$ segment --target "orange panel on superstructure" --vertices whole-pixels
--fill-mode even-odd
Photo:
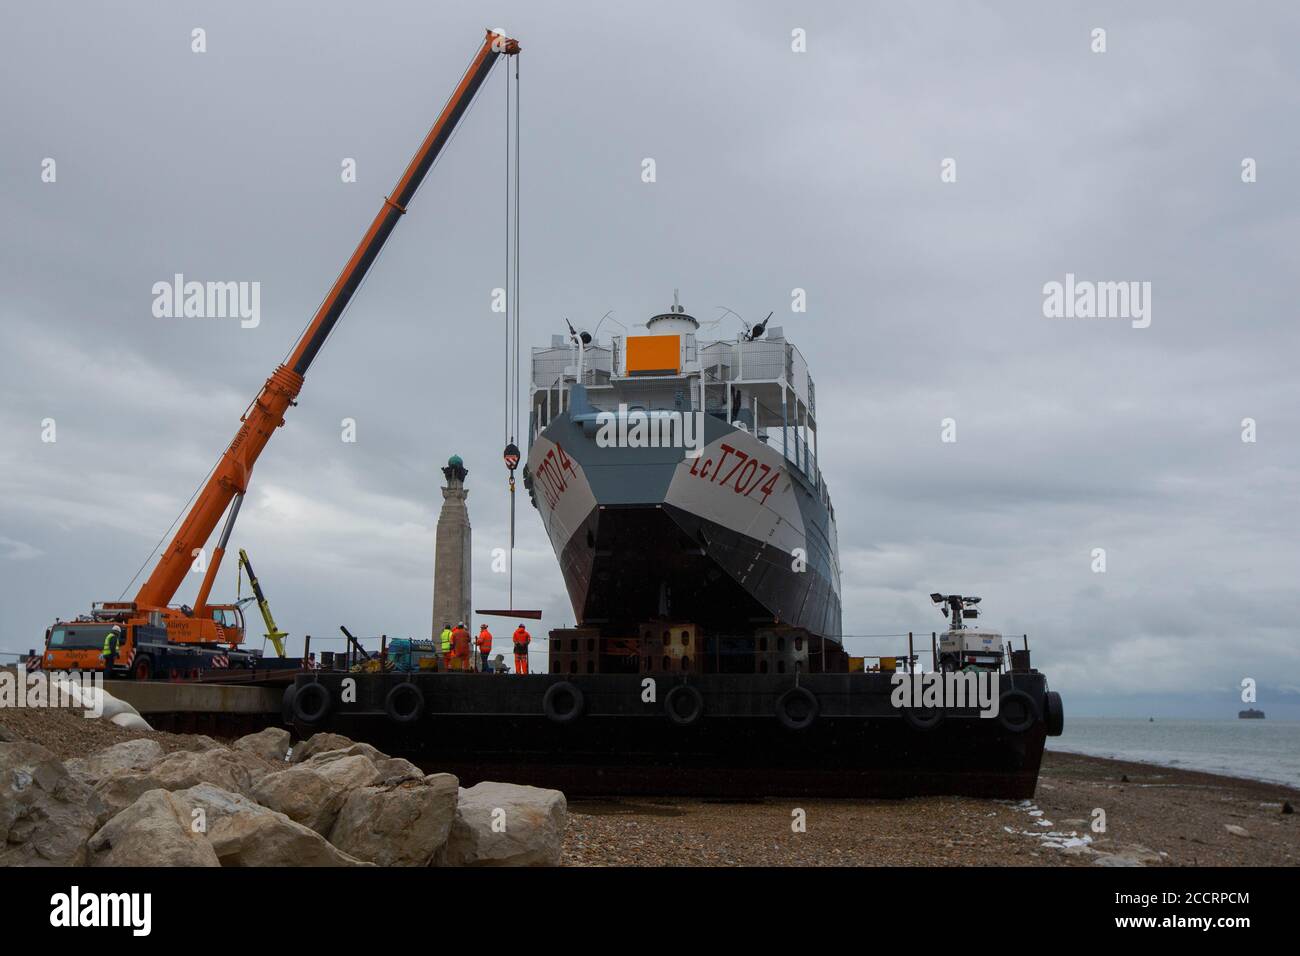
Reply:
[[[680,335],[674,334],[628,337],[627,344],[626,370],[628,374],[638,373],[680,374]]]

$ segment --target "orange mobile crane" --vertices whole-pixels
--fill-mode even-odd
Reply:
[[[256,653],[239,649],[245,638],[243,615],[238,604],[209,604],[211,591],[256,460],[300,392],[307,371],[422,182],[500,56],[518,55],[518,42],[490,30],[447,103],[297,343],[287,362],[277,367],[243,415],[239,429],[209,477],[153,571],[131,602],[95,602],[90,613],[71,621],[60,620],[46,630],[45,651],[38,665],[48,669],[104,669],[105,640],[116,624],[120,633],[112,660],[112,670],[143,680],[155,676],[190,677],[209,667],[255,666]],[[226,519],[192,608],[170,604],[195,559],[225,513]]]

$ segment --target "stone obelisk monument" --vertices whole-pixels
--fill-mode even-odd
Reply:
[[[467,471],[459,455],[453,455],[442,470],[447,484],[441,489],[444,501],[437,524],[436,535],[432,636],[436,641],[445,623],[453,626],[462,621],[471,625],[471,529],[466,506],[467,491],[464,486]]]

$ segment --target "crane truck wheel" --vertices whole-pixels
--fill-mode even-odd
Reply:
[[[802,730],[812,725],[819,715],[820,706],[817,697],[806,688],[796,686],[783,693],[776,701],[776,716],[783,726],[791,730]]]
[[[1064,717],[1062,698],[1058,692],[1047,691],[1044,701],[1044,717],[1046,725],[1046,731],[1049,736],[1059,736],[1063,733]]]
[[[329,714],[332,704],[329,691],[325,686],[318,683],[309,683],[298,688],[293,699],[293,713],[297,720],[309,725],[319,723]]]
[[[705,705],[703,696],[697,688],[682,684],[670,689],[664,700],[665,712],[672,723],[685,727],[696,723],[703,716]]]
[[[561,681],[549,686],[543,698],[543,710],[548,719],[556,723],[564,724],[573,722],[582,715],[585,704],[585,698],[580,688],[569,681]]]
[[[1033,698],[1022,690],[1011,690],[1000,697],[998,719],[1006,730],[1012,733],[1022,733],[1030,729],[1040,718],[1039,709]]]
[[[415,722],[423,715],[425,708],[425,699],[423,693],[418,686],[410,682],[402,682],[391,688],[386,695],[384,706],[389,719],[399,724],[407,724]]]
[[[147,681],[153,678],[153,665],[152,658],[148,655],[139,655],[135,658],[132,668],[131,674],[133,678],[138,681]]]

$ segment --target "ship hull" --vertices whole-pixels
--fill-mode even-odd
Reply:
[[[571,410],[557,417],[533,441],[524,480],[556,552],[577,623],[615,633],[638,622],[657,619],[689,620],[716,634],[743,634],[773,623],[803,628],[813,636],[838,641],[842,630],[837,540],[828,498],[777,450],[712,416],[702,416],[703,434],[696,457],[681,447],[602,446],[594,413],[579,397]]]

